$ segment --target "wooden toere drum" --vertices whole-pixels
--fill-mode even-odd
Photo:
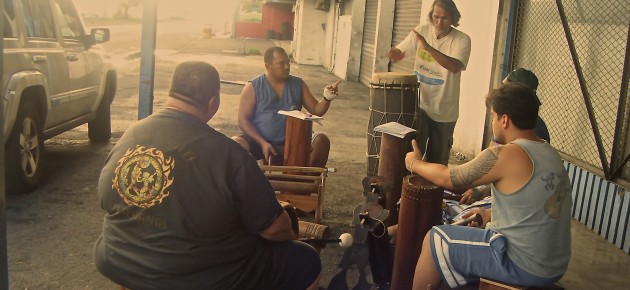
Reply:
[[[422,177],[417,175],[409,175],[404,177],[402,189],[398,228],[396,235],[396,245],[391,290],[406,289],[411,289],[416,265],[422,248],[422,244],[425,234],[435,225],[441,224],[442,211],[441,209],[443,189],[433,184]]]
[[[383,189],[384,203],[384,208],[388,209],[390,214],[385,222],[386,226],[390,226],[398,223],[398,216],[397,203],[400,199],[403,179],[408,172],[405,166],[405,156],[408,151],[408,148],[411,141],[410,135],[404,138],[399,138],[390,134],[384,133],[381,137],[381,146],[378,167],[378,176],[383,178],[381,183],[389,185]]]
[[[284,147],[283,166],[309,166],[309,161],[311,148],[312,128],[312,121],[303,120],[293,117],[287,116],[286,124],[285,145]]]
[[[374,132],[374,127],[391,122],[397,122],[408,127],[414,128],[414,117],[416,109],[418,106],[418,87],[417,77],[412,74],[405,74],[394,72],[384,72],[380,73],[374,73],[370,82],[370,108],[371,113],[367,131],[367,175],[372,176],[377,173],[381,140],[381,132]]]

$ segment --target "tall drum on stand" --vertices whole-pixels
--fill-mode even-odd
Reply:
[[[415,175],[406,175],[403,181],[397,234],[391,290],[411,289],[416,265],[422,249],[422,245],[425,234],[435,225],[441,224],[442,211],[441,208],[442,203],[443,189],[433,184],[421,176]]]
[[[374,73],[370,83],[370,106],[369,108],[371,113],[367,131],[367,175],[372,176],[377,174],[381,141],[381,132],[374,132],[374,127],[391,122],[397,122],[408,127],[414,128],[414,119],[415,111],[418,105],[418,84],[416,76],[412,74],[404,74],[396,72],[384,72],[380,73]]]

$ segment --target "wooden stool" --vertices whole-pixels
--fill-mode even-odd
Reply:
[[[480,278],[479,290],[563,290],[565,289],[558,284],[555,284],[543,287],[539,287],[521,286],[509,284],[484,278]]]

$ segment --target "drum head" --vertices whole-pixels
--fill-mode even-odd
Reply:
[[[372,75],[371,81],[370,79],[370,84],[375,85],[406,85],[417,86],[418,82],[417,77],[413,74],[409,74],[397,72],[377,72]]]

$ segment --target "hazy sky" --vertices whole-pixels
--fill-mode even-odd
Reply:
[[[238,0],[158,0],[158,19],[164,19],[172,17],[184,18],[189,21],[197,23],[216,24],[221,24],[228,20],[232,19],[236,7],[241,2]],[[80,12],[85,15],[95,15],[103,17],[111,17],[117,10],[120,4],[124,0],[110,0],[106,1],[100,0],[73,0]],[[135,17],[140,17],[142,13],[141,9],[136,8],[130,10],[130,14]]]

